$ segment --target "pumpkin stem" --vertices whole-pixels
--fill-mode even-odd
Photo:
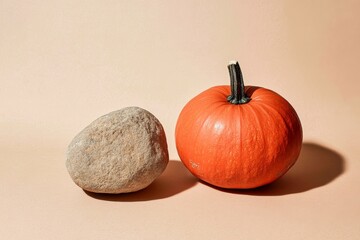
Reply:
[[[231,61],[228,66],[230,77],[231,94],[227,99],[228,101],[233,104],[243,104],[248,102],[252,99],[245,95],[245,87],[244,85],[242,73],[238,62],[236,61]]]

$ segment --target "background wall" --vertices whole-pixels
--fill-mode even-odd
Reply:
[[[261,1],[102,1],[85,0],[41,1],[0,0],[0,151],[11,159],[14,154],[56,152],[59,156],[53,160],[48,160],[64,165],[66,146],[78,132],[96,118],[109,112],[128,106],[139,106],[152,112],[164,125],[167,135],[171,159],[178,160],[174,139],[174,130],[178,115],[185,103],[197,94],[211,86],[229,84],[227,67],[228,60],[238,60],[242,68],[246,84],[267,87],[281,94],[293,105],[302,121],[304,133],[304,142],[319,144],[339,153],[346,161],[352,183],[360,183],[358,174],[352,170],[359,169],[358,148],[360,113],[360,70],[360,1],[287,1],[283,0]],[[16,158],[20,165],[27,160],[25,154]],[[359,205],[350,211],[359,213]],[[10,166],[3,158],[1,165]],[[39,168],[45,172],[46,164]],[[5,173],[3,180],[9,179]]]
[[[303,124],[305,139],[317,140],[336,148],[356,147],[354,140],[356,132],[343,129],[358,124],[360,117],[359,98],[357,94],[360,88],[358,66],[360,58],[359,1],[227,1],[130,1],[42,1],[1,1],[0,40],[0,75],[1,79],[0,102],[1,147],[20,146],[33,149],[41,149],[49,147],[64,148],[74,135],[90,122],[101,115],[123,107],[135,105],[147,109],[156,115],[164,125],[168,136],[171,158],[177,158],[173,135],[177,117],[181,109],[187,101],[200,92],[214,85],[228,84],[229,80],[226,66],[229,60],[238,60],[242,67],[246,83],[271,88],[287,98],[297,110]]]

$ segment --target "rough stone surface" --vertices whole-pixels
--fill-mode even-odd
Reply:
[[[122,193],[138,191],[150,185],[165,169],[169,161],[166,137],[161,123],[149,112],[138,107],[129,107],[116,111],[112,112],[99,118],[93,122],[78,134],[72,141],[68,147],[66,166],[71,177],[76,184],[85,190],[93,192],[104,193]]]

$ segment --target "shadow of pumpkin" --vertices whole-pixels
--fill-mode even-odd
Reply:
[[[223,189],[211,186],[207,183],[201,182],[211,187],[221,191],[231,193],[264,196],[272,196],[294,194],[304,192],[327,185],[345,172],[345,160],[340,154],[330,149],[315,143],[304,143],[299,157],[295,164],[284,176],[272,183],[258,188],[245,190],[235,190]]]

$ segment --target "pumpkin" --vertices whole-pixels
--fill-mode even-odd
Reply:
[[[298,115],[288,101],[275,92],[262,87],[244,86],[241,70],[238,62],[231,62],[228,66],[230,77],[230,86],[215,86],[201,93],[188,102],[182,110],[177,121],[175,133],[176,146],[180,159],[189,171],[198,178],[212,185],[223,188],[245,189],[254,188],[273,182],[287,172],[296,161],[299,155],[302,144],[302,128]]]

